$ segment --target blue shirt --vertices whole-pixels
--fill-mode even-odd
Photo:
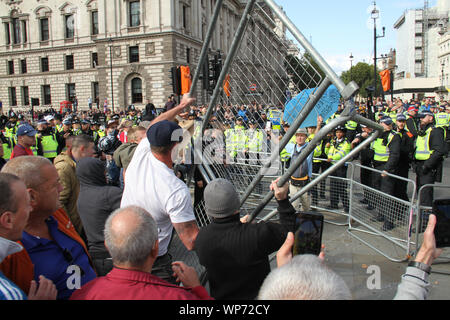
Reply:
[[[82,245],[65,234],[58,229],[58,223],[53,217],[49,217],[46,221],[50,233],[54,240],[45,239],[33,236],[24,231],[23,234],[22,242],[30,257],[34,266],[34,279],[39,282],[39,276],[43,275],[47,278],[53,281],[58,291],[57,299],[68,299],[74,291],[97,276],[90,264],[89,259]]]
[[[20,288],[11,281],[0,271],[0,300],[27,300],[27,297]]]

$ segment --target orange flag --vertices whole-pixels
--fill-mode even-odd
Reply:
[[[190,67],[188,66],[180,66],[181,76],[181,95],[183,95],[190,92],[190,90],[192,82],[190,71]]]
[[[230,76],[231,75],[227,74],[225,80],[224,79],[223,89],[225,93],[228,96],[226,97],[230,97],[231,93],[230,88]]]
[[[386,92],[390,90],[391,88],[391,78],[390,71],[386,69],[386,70],[381,71],[379,74],[380,74],[383,90],[384,91]]]

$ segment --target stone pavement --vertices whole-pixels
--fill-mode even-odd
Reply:
[[[390,300],[394,297],[401,279],[401,275],[405,272],[408,262],[393,262],[351,235],[348,231],[348,225],[337,225],[330,223],[325,223],[323,233],[323,243],[325,247],[325,261],[328,266],[343,278],[350,289],[355,300]],[[450,249],[446,248],[441,256],[433,265],[433,271],[430,277],[431,285],[428,300],[445,300],[450,299]],[[356,234],[366,241],[370,242],[383,252],[395,253],[395,257],[406,257],[406,250],[394,245],[383,238],[369,234],[358,232]],[[182,260],[195,267],[200,274],[203,270],[194,252],[187,252],[175,236],[171,251],[175,259]],[[329,222],[346,222],[345,217],[324,213],[325,220]],[[450,197],[447,190],[438,190],[435,197]],[[444,166],[444,172],[450,172],[450,159],[446,159]],[[443,184],[450,185],[450,175],[444,175]],[[271,263],[271,267],[276,267],[275,259]],[[379,283],[374,279],[379,274]],[[415,180],[415,176],[411,173],[410,178]],[[357,228],[358,225],[351,225]]]

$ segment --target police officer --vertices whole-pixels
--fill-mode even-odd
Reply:
[[[264,144],[264,135],[262,130],[257,128],[257,122],[254,118],[249,121],[249,128],[247,131],[247,144],[246,148],[249,161],[249,164],[254,165],[260,165],[260,157],[263,150]]]
[[[361,150],[359,154],[360,162],[363,167],[372,168],[372,163],[374,152],[370,147],[370,145]],[[352,142],[352,149],[364,141],[369,138],[373,130],[371,128],[361,124],[361,128],[362,132],[357,134]],[[360,173],[360,180],[362,184],[368,187],[372,187],[372,173],[371,169],[361,168]],[[368,205],[367,210],[373,210],[373,201],[369,201],[370,197],[370,193],[365,187],[363,193],[363,199],[360,200],[360,203]]]
[[[247,136],[242,117],[238,117],[236,121],[236,124],[232,133],[232,137],[231,138],[233,146],[233,157],[236,163],[237,162],[239,157],[240,160],[245,159],[245,151],[247,143]]]
[[[0,141],[2,145],[3,149],[3,153],[2,158],[7,161],[10,159],[12,151],[15,145],[14,139],[10,136],[5,136],[1,130],[0,132]]]
[[[349,213],[349,204],[347,192],[347,182],[341,179],[347,178],[347,165],[343,165],[334,172],[330,178],[330,205],[328,209],[334,210],[338,209],[339,200],[341,200],[343,204],[345,213]],[[349,141],[345,138],[346,131],[345,127],[341,126],[337,126],[335,130],[335,136],[332,141],[328,155],[328,163],[332,163],[340,160],[348,154],[351,150],[351,145]]]
[[[380,124],[383,126],[384,130],[383,134],[374,142],[372,146],[374,153],[373,163],[375,169],[383,173],[379,174],[376,173],[373,175],[374,189],[379,190],[383,193],[394,196],[395,181],[392,177],[387,175],[386,173],[395,174],[398,169],[400,154],[400,147],[401,139],[399,134],[393,130],[393,122],[392,118],[385,116],[380,120]],[[389,206],[387,203],[377,203],[378,211],[378,215],[372,220],[380,221],[384,221],[382,228],[383,231],[392,230],[395,226],[392,214],[387,210]],[[374,196],[375,199],[381,200],[381,197]]]
[[[58,142],[58,149],[57,153],[59,154],[66,149],[66,140],[69,136],[73,136],[72,127],[72,120],[69,118],[67,118],[63,120],[62,125],[62,131],[56,134],[58,135],[56,135]]]
[[[406,123],[406,127],[409,132],[416,138],[417,138],[418,132],[418,120],[417,115],[418,109],[414,106],[411,105],[408,109],[407,112],[406,119],[407,117]]]
[[[446,149],[444,137],[444,128],[434,126],[434,114],[428,111],[423,111],[420,116],[420,125],[415,145],[415,152],[414,156],[415,160],[415,169],[417,176],[416,185],[418,190],[424,185],[429,184],[433,184],[442,180],[442,167]],[[421,206],[432,206],[433,196],[433,188],[425,188],[420,196],[421,196]]]
[[[58,146],[59,148],[58,140],[55,133],[53,132],[52,128],[48,126],[47,120],[39,120],[37,127],[38,134],[36,136],[36,140],[37,154],[46,158],[53,162],[54,158],[58,155]]]
[[[398,167],[395,174],[401,177],[408,179],[408,175],[410,166],[412,162],[414,150],[414,137],[412,133],[407,130],[406,125],[406,116],[400,113],[397,117],[397,131],[399,134],[401,139],[400,146],[400,158]],[[407,194],[407,188],[408,182],[400,179],[395,179],[394,195],[395,197],[409,202],[409,198]]]
[[[81,121],[81,133],[84,134],[85,134],[93,138],[94,138],[94,134],[90,127],[91,126],[91,122],[89,120],[85,119],[84,119],[82,120]]]
[[[81,134],[82,133],[81,126],[81,122],[78,118],[72,120],[72,134],[76,136]]]

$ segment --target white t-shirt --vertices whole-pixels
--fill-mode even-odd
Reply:
[[[125,175],[125,187],[121,202],[121,208],[132,205],[138,206],[147,210],[155,220],[158,226],[159,244],[159,251],[158,256],[164,255],[167,251],[173,229],[172,223],[181,223],[195,220],[191,198],[189,190],[185,183],[175,176],[173,170],[168,168],[165,164],[155,158],[150,149],[150,144],[148,139],[144,138],[137,147]]]

